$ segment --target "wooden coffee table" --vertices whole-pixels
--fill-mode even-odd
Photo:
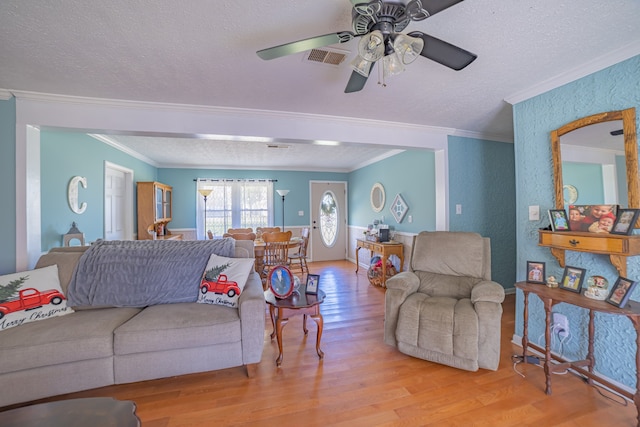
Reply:
[[[133,401],[121,401],[106,397],[93,398],[70,399],[27,406],[0,413],[0,426],[5,427],[58,427],[79,426],[102,427],[140,427],[140,421],[135,412],[136,407]]]
[[[288,323],[290,316],[303,314],[303,331],[306,336],[308,332],[306,325],[307,316],[311,317],[317,324],[316,351],[320,359],[323,359],[324,354],[320,347],[323,325],[323,318],[320,312],[319,307],[326,297],[325,293],[321,290],[318,290],[318,295],[306,294],[303,285],[299,291],[295,291],[292,295],[284,299],[279,299],[269,290],[265,291],[265,299],[268,304],[273,327],[273,331],[271,335],[271,340],[276,336],[279,350],[279,355],[275,362],[278,367],[282,365],[283,355],[282,328]]]

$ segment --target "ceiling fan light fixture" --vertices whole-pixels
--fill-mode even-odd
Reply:
[[[358,53],[363,59],[370,62],[375,62],[384,56],[385,44],[384,36],[380,30],[376,30],[366,35],[362,36],[358,46]]]
[[[402,62],[395,52],[385,56],[382,60],[383,66],[383,77],[385,78],[394,76],[403,72],[405,68]]]
[[[409,36],[404,34],[398,34],[393,43],[394,50],[402,63],[405,65],[409,64],[416,60],[420,55],[424,46],[424,39]]]
[[[350,64],[353,70],[365,77],[368,77],[372,66],[372,62],[366,60],[359,55],[357,55],[351,62]]]

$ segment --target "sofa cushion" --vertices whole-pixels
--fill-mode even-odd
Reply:
[[[0,342],[0,373],[6,373],[31,368],[73,362],[82,360],[109,357],[113,355],[113,333],[114,329],[136,315],[141,310],[133,308],[111,308],[107,309],[78,311],[66,316],[52,318],[45,322],[34,322],[2,332]]]
[[[48,319],[73,313],[72,309],[66,305],[66,297],[63,293],[60,285],[57,266],[53,265],[43,268],[0,276],[0,330],[4,330],[31,322]]]
[[[244,288],[249,274],[254,267],[255,260],[251,258],[229,258],[211,254],[200,284],[200,292],[197,303],[216,304],[236,308],[238,307],[238,299]]]
[[[204,304],[182,303],[149,306],[131,320],[116,329],[114,343],[115,354],[120,355],[135,353],[204,346],[214,344],[236,342],[241,341],[240,319],[238,310],[233,308]]]

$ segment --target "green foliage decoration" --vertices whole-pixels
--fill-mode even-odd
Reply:
[[[230,263],[229,263],[222,265],[213,267],[212,269],[206,271],[204,276],[205,280],[209,281],[213,281],[225,270],[230,266]]]
[[[5,286],[0,286],[0,302],[4,302],[17,296],[18,290],[24,283],[28,280],[29,276],[25,276],[18,279],[11,281]]]

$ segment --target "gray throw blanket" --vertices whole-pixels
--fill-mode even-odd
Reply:
[[[233,257],[235,252],[235,240],[229,238],[218,240],[190,241],[97,241],[81,257],[71,279],[68,289],[68,306],[96,306],[139,307],[168,303],[193,302],[197,300],[200,282],[210,255],[215,254],[220,256]]]

